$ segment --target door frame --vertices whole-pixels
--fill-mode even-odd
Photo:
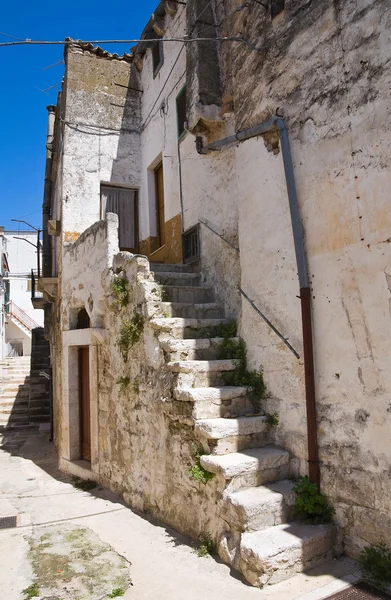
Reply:
[[[63,339],[63,380],[61,404],[62,420],[58,427],[60,440],[59,446],[60,456],[60,468],[70,474],[86,478],[98,480],[99,472],[99,431],[98,414],[99,398],[98,375],[98,346],[106,340],[106,330],[98,328],[83,329],[63,331],[62,335]],[[74,376],[78,371],[78,350],[79,346],[89,346],[90,386],[90,413],[91,435],[91,462],[80,459],[80,422],[79,399],[79,378]]]

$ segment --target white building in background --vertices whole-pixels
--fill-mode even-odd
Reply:
[[[6,284],[5,278],[8,274],[7,245],[6,237],[5,239],[4,227],[0,227],[0,361],[4,358],[6,354],[5,341],[5,313],[4,309]]]
[[[37,236],[35,232],[4,231],[8,260],[8,273],[4,278],[4,306],[3,311],[5,322],[5,356],[16,355],[31,355],[31,330],[36,327],[43,326],[44,316],[43,310],[35,310],[31,301],[31,270],[37,270]]]

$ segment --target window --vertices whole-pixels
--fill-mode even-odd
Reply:
[[[155,42],[152,46],[152,51],[153,73],[153,77],[155,77],[159,71],[164,61],[163,49],[163,45],[162,41],[157,41],[159,42]]]
[[[187,120],[187,114],[186,91],[186,86],[184,86],[178,95],[176,99],[177,116],[178,136],[179,138],[184,134]]]
[[[165,244],[165,226],[164,203],[164,187],[163,170],[163,166],[161,162],[156,168],[154,172],[155,180],[156,213],[157,239],[158,248]]]
[[[285,6],[285,0],[271,0],[271,18],[273,19],[280,13],[284,10]]]
[[[101,215],[104,219],[107,213],[114,213],[118,215],[119,225],[118,233],[119,239],[119,247],[121,251],[125,251],[138,252],[138,220],[137,191],[132,189],[106,185],[101,185]]]
[[[183,247],[183,263],[187,264],[198,261],[200,257],[199,246],[199,225],[196,225],[183,233],[182,241]]]

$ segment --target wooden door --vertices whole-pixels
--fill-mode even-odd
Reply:
[[[80,444],[81,458],[88,461],[91,461],[91,437],[90,414],[90,388],[89,365],[89,347],[80,347],[78,350],[79,376],[79,398],[80,402],[79,406],[80,422]]]
[[[155,170],[155,179],[156,201],[156,212],[157,230],[158,244],[161,248],[165,243],[165,226],[164,203],[164,187],[163,170],[163,166],[161,163]]]

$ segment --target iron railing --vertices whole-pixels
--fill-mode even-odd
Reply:
[[[25,311],[18,306],[12,301],[11,301],[5,305],[5,311],[9,316],[13,317],[26,328],[30,331],[40,325],[34,321]]]

